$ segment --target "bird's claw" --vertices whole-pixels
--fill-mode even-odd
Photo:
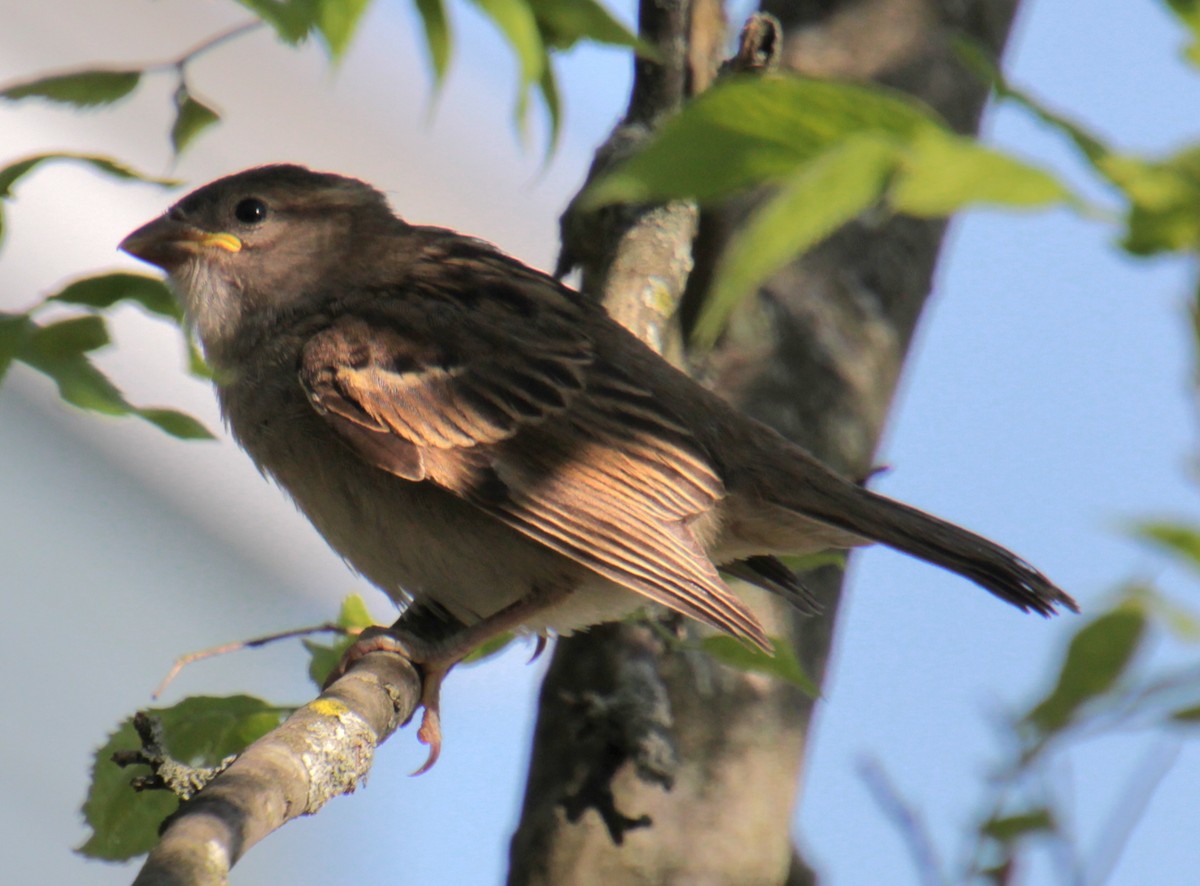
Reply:
[[[536,645],[534,650],[526,664],[533,664],[543,653],[548,643],[548,640],[545,634],[538,634],[536,638]]]
[[[421,766],[409,775],[418,776],[423,774],[433,767],[439,759],[442,745],[442,736],[440,724],[440,714],[437,710],[426,705],[424,711],[421,724],[417,733],[418,740],[429,747],[427,759]]]
[[[337,665],[326,680],[323,688],[327,688],[344,674],[361,658],[373,652],[388,652],[402,656],[413,664],[421,672],[422,686],[418,705],[424,709],[420,726],[417,733],[418,740],[429,747],[429,754],[423,765],[411,774],[415,776],[427,772],[437,761],[441,753],[442,735],[440,724],[440,691],[443,680],[458,659],[444,661],[422,649],[422,644],[414,638],[400,635],[392,628],[375,627],[367,629],[346,651]]]
[[[417,739],[430,748],[425,763],[410,775],[415,776],[423,774],[433,767],[440,756],[442,745],[442,734],[440,722],[440,693],[442,682],[454,663],[427,664],[422,666],[422,691],[419,703],[424,709],[422,720],[417,732]]]

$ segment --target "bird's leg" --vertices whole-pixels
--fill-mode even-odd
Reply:
[[[440,703],[441,684],[453,666],[489,640],[520,627],[538,613],[558,602],[570,592],[561,590],[547,591],[536,590],[530,594],[477,622],[436,640],[418,636],[403,626],[403,618],[388,628],[380,626],[366,629],[348,649],[326,682],[327,686],[345,673],[359,659],[372,652],[390,652],[403,656],[419,668],[422,676],[422,689],[419,703],[424,710],[417,738],[430,748],[427,760],[413,775],[422,774],[435,764],[441,752]],[[545,640],[539,638],[539,652]]]

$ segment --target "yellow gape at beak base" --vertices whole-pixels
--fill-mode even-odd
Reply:
[[[222,232],[206,235],[200,241],[201,245],[207,247],[216,247],[227,250],[232,253],[237,253],[241,251],[243,245],[241,240],[237,237],[229,233]]]

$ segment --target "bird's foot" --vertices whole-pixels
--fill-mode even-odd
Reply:
[[[411,774],[418,775],[429,770],[437,761],[441,753],[442,735],[440,724],[440,692],[445,676],[470,650],[464,648],[452,638],[447,642],[430,642],[417,637],[395,625],[390,627],[374,627],[366,629],[348,649],[325,682],[326,687],[342,676],[362,657],[375,652],[387,652],[399,655],[411,662],[420,671],[422,682],[421,694],[418,703],[423,709],[422,720],[417,732],[418,740],[429,747],[429,753],[425,763]]]
[[[428,759],[413,775],[422,774],[432,767],[440,755],[442,740],[440,721],[440,691],[443,680],[453,666],[483,644],[501,634],[518,629],[531,617],[561,599],[566,592],[556,590],[531,593],[477,622],[436,640],[430,640],[416,635],[405,629],[402,619],[390,627],[374,627],[366,629],[346,652],[326,682],[327,686],[345,673],[357,660],[373,652],[390,652],[403,656],[417,667],[422,677],[422,690],[419,702],[424,711],[417,738],[430,747]],[[534,659],[545,646],[545,638],[540,636]]]

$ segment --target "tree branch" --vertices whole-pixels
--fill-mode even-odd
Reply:
[[[246,749],[236,760],[166,821],[160,842],[148,857],[135,882],[135,886],[212,886],[226,883],[230,869],[250,847],[293,818],[317,812],[332,797],[353,792],[370,768],[376,748],[411,717],[419,699],[420,677],[410,662],[391,653],[366,654],[316,699],[295,712],[286,721]]]
[[[602,301],[612,316],[653,347],[676,361],[683,355],[678,330],[672,320],[692,267],[691,248],[699,213],[693,203],[680,201],[660,206],[615,206],[583,213],[573,201],[561,217],[562,247],[556,273],[559,277],[577,267],[581,269],[581,291]],[[641,38],[658,50],[660,61],[635,58],[635,76],[627,113],[596,153],[587,177],[587,184],[631,154],[650,138],[658,121],[678,110],[690,94],[696,81],[709,82],[716,59],[698,60],[690,34],[719,52],[720,42],[703,28],[723,35],[725,23],[719,0],[660,0],[640,4],[639,27]]]

